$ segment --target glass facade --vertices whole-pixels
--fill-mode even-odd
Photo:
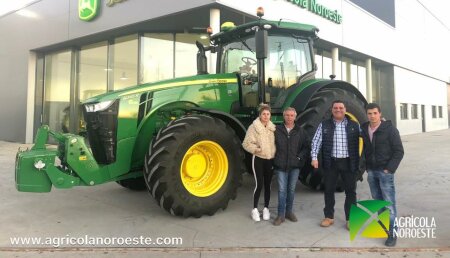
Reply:
[[[109,57],[112,59],[110,69],[113,75],[113,85],[112,89],[117,90],[125,88],[131,86],[137,85],[138,65],[138,35],[131,35],[129,36],[121,37],[114,40],[114,44],[110,46],[113,48],[113,54]]]
[[[414,119],[418,119],[418,104],[412,104],[411,107],[411,118]]]
[[[82,101],[87,99],[93,96],[98,95],[107,91],[107,75],[108,77],[107,53],[108,51],[107,42],[102,42],[100,43],[84,47],[80,50],[79,61],[79,71],[78,75],[79,93],[79,100]]]
[[[400,103],[400,119],[404,120],[408,119],[408,104],[406,103]]]
[[[196,75],[196,58],[197,48],[194,41],[198,40],[205,45],[209,45],[208,39],[202,39],[200,34],[148,33],[139,35],[135,34],[117,38],[109,41],[104,41],[89,45],[82,46],[78,49],[68,49],[64,51],[44,54],[39,67],[43,67],[42,72],[37,72],[39,81],[44,81],[43,87],[36,87],[43,91],[42,123],[49,125],[52,130],[63,132],[81,133],[84,127],[80,103],[89,98],[111,90],[117,90],[136,85],[184,76]],[[41,121],[40,114],[35,113],[36,121]],[[36,98],[36,105],[40,106],[40,100]]]
[[[337,62],[335,78],[337,80],[342,80],[348,82],[358,88],[361,93],[366,97],[367,95],[367,84],[366,79],[367,75],[367,71],[364,63],[358,60],[353,59],[345,56],[341,56]],[[332,62],[331,53],[326,51],[320,51],[316,50],[315,61],[318,69],[316,73],[316,78],[330,79],[330,75],[334,74],[332,73]]]
[[[71,65],[72,51],[65,51],[63,52],[55,53],[45,56],[45,65],[44,74],[45,78],[44,83],[44,92],[43,115],[43,124],[49,125],[51,129],[60,132],[69,132],[70,128],[70,105],[71,71]]]
[[[153,34],[147,33],[141,39],[141,53],[140,68],[141,66],[140,75],[140,83],[149,83],[173,78],[174,74],[174,45],[173,47],[174,38],[174,34]]]
[[[367,89],[366,72],[366,67],[362,66],[363,65],[358,65],[357,69],[358,75],[357,86],[359,90],[363,95],[363,96],[367,97]]]
[[[317,54],[315,54],[315,64],[317,69],[315,74],[316,78],[323,78],[323,74],[322,72],[323,70],[322,65],[323,67],[322,62],[322,56]]]

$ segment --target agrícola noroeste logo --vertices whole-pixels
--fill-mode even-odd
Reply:
[[[357,202],[357,205],[353,205],[351,206],[349,222],[350,232],[350,240],[353,241],[357,234],[362,231],[360,236],[370,238],[385,238],[388,236],[389,224],[390,210],[386,208],[388,206],[392,204],[386,201],[378,200],[366,200]]]
[[[366,238],[387,238],[389,233],[390,225],[390,211],[388,208],[391,204],[390,202],[382,200],[365,200],[361,201],[358,201],[356,205],[352,205],[350,212],[349,224],[350,240],[353,241],[358,234]],[[411,215],[394,219],[393,232],[392,232],[395,237],[402,238],[436,238],[436,223],[434,217],[420,217]]]

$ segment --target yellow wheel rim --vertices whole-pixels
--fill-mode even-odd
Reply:
[[[182,182],[187,191],[196,196],[201,197],[207,197],[213,195],[223,186],[228,174],[228,161],[226,153],[220,145],[212,141],[199,141],[188,149],[182,160],[180,172]]]
[[[363,141],[362,137],[359,137],[359,153],[360,157],[362,155],[363,147]],[[356,123],[360,124],[357,118],[353,114],[346,112],[346,115],[353,121],[358,122]]]

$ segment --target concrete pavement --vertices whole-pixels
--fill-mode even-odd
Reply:
[[[271,221],[253,222],[250,217],[254,180],[252,175],[246,174],[236,200],[230,202],[226,210],[217,212],[213,217],[205,216],[199,219],[173,217],[159,207],[152,197],[145,192],[133,192],[113,183],[91,187],[79,187],[68,190],[53,190],[49,193],[39,194],[17,192],[14,185],[14,159],[16,151],[21,144],[0,141],[0,200],[1,206],[0,257],[31,257],[38,254],[45,254],[49,257],[72,256],[94,257],[132,255],[137,257],[153,255],[157,257],[211,257],[215,256],[230,257],[297,257],[301,256],[316,257],[343,257],[374,257],[383,254],[387,257],[450,257],[450,207],[449,203],[450,197],[450,129],[428,133],[404,136],[405,157],[396,174],[397,198],[397,209],[400,217],[434,217],[436,224],[436,238],[424,239],[399,239],[396,248],[385,249],[383,239],[364,238],[359,236],[353,241],[349,241],[349,232],[344,228],[345,220],[343,208],[344,193],[336,193],[335,224],[329,228],[322,228],[318,225],[323,216],[323,194],[298,184],[294,204],[299,221],[295,223],[287,221],[277,228],[271,224],[276,214],[277,196],[275,179],[272,184]],[[11,237],[59,238],[106,237],[110,238],[143,237],[155,239],[159,237],[181,239],[183,243],[164,245],[142,245],[126,248],[119,244],[93,247],[89,245],[63,245],[56,249],[50,244],[11,244]],[[358,184],[358,200],[371,199],[365,175],[363,182]]]

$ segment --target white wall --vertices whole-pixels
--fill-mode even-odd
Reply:
[[[393,60],[395,64],[430,76],[448,82],[450,74],[450,70],[448,67],[448,60],[450,60],[450,31],[434,17],[420,5],[419,1],[403,0],[396,0],[396,49],[395,57]]]
[[[319,37],[323,39],[385,61],[429,76],[444,81],[450,80],[450,69],[448,69],[448,61],[450,57],[450,34],[447,28],[428,12],[418,1],[404,0],[396,0],[396,24],[395,28],[382,21],[348,0],[316,0],[316,2],[340,13],[343,17],[343,24],[337,24],[297,6],[286,0],[248,0],[244,1],[228,0],[218,0],[217,2],[250,14],[255,15],[257,7],[263,6],[265,10],[265,18],[275,20],[284,19],[314,25],[320,29]]]
[[[431,131],[444,129],[448,128],[447,120],[448,118],[448,114],[446,109],[447,105],[447,84],[441,81],[433,79],[399,67],[394,67],[395,99],[397,122],[397,127],[402,135],[422,132],[421,111],[421,105],[425,105],[425,115],[426,131]],[[408,119],[404,120],[400,119],[400,103],[408,103]],[[432,118],[432,105],[441,106],[443,110],[443,118],[439,118],[438,109],[437,110],[437,118]],[[411,119],[411,104],[418,104],[418,115],[419,119]]]

